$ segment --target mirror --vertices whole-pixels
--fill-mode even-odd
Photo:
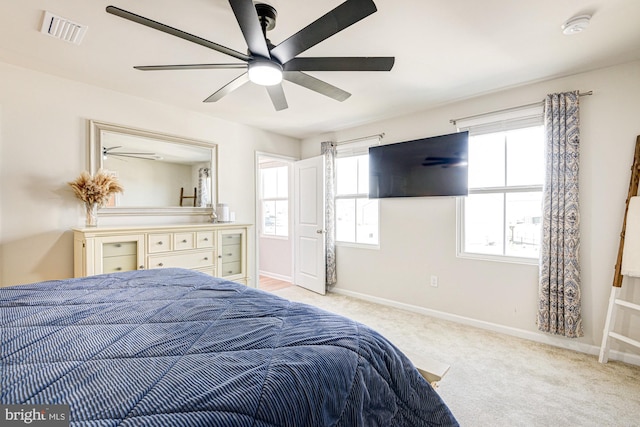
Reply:
[[[217,145],[213,143],[100,122],[90,121],[90,170],[92,174],[102,168],[115,174],[124,188],[124,192],[115,194],[106,207],[100,209],[99,215],[137,214],[144,215],[152,214],[181,215],[210,215],[217,199]]]

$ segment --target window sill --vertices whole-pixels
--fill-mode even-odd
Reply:
[[[280,236],[274,235],[260,234],[260,238],[263,239],[282,240],[289,240],[289,237],[287,236]]]
[[[340,242],[336,242],[336,246],[339,247],[346,247],[362,249],[377,250],[381,249],[379,244],[366,244],[362,243]]]
[[[459,252],[457,254],[457,258],[471,259],[485,261],[499,262],[516,264],[520,264],[538,266],[539,264],[539,258],[529,258],[509,256],[497,255],[475,253]]]

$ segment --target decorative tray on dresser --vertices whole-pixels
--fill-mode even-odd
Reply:
[[[164,226],[108,227],[74,228],[74,277],[83,277],[97,274],[146,269],[180,267],[194,270],[248,285],[247,258],[247,233],[250,225],[233,223],[214,224],[208,223]]]

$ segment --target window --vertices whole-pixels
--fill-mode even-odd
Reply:
[[[261,221],[262,235],[267,236],[271,236],[288,237],[289,227],[288,174],[288,166],[277,165],[279,166],[261,166],[260,170],[261,212]]]
[[[378,218],[378,200],[369,200],[368,195],[369,188],[368,177],[369,172],[368,165],[368,154],[362,154],[340,157],[340,150],[336,163],[336,203],[335,207],[336,223],[336,242],[369,245],[377,245],[379,241]]]
[[[544,133],[542,124],[526,127],[469,136],[469,195],[461,201],[459,253],[465,255],[497,259],[508,258],[538,260],[540,247],[542,207],[542,187],[544,179]]]

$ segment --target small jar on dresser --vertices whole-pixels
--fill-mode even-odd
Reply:
[[[248,285],[247,260],[247,234],[250,224],[191,224],[164,226],[74,228],[74,277],[83,277],[98,274],[141,269],[166,268],[185,268],[194,270]]]

